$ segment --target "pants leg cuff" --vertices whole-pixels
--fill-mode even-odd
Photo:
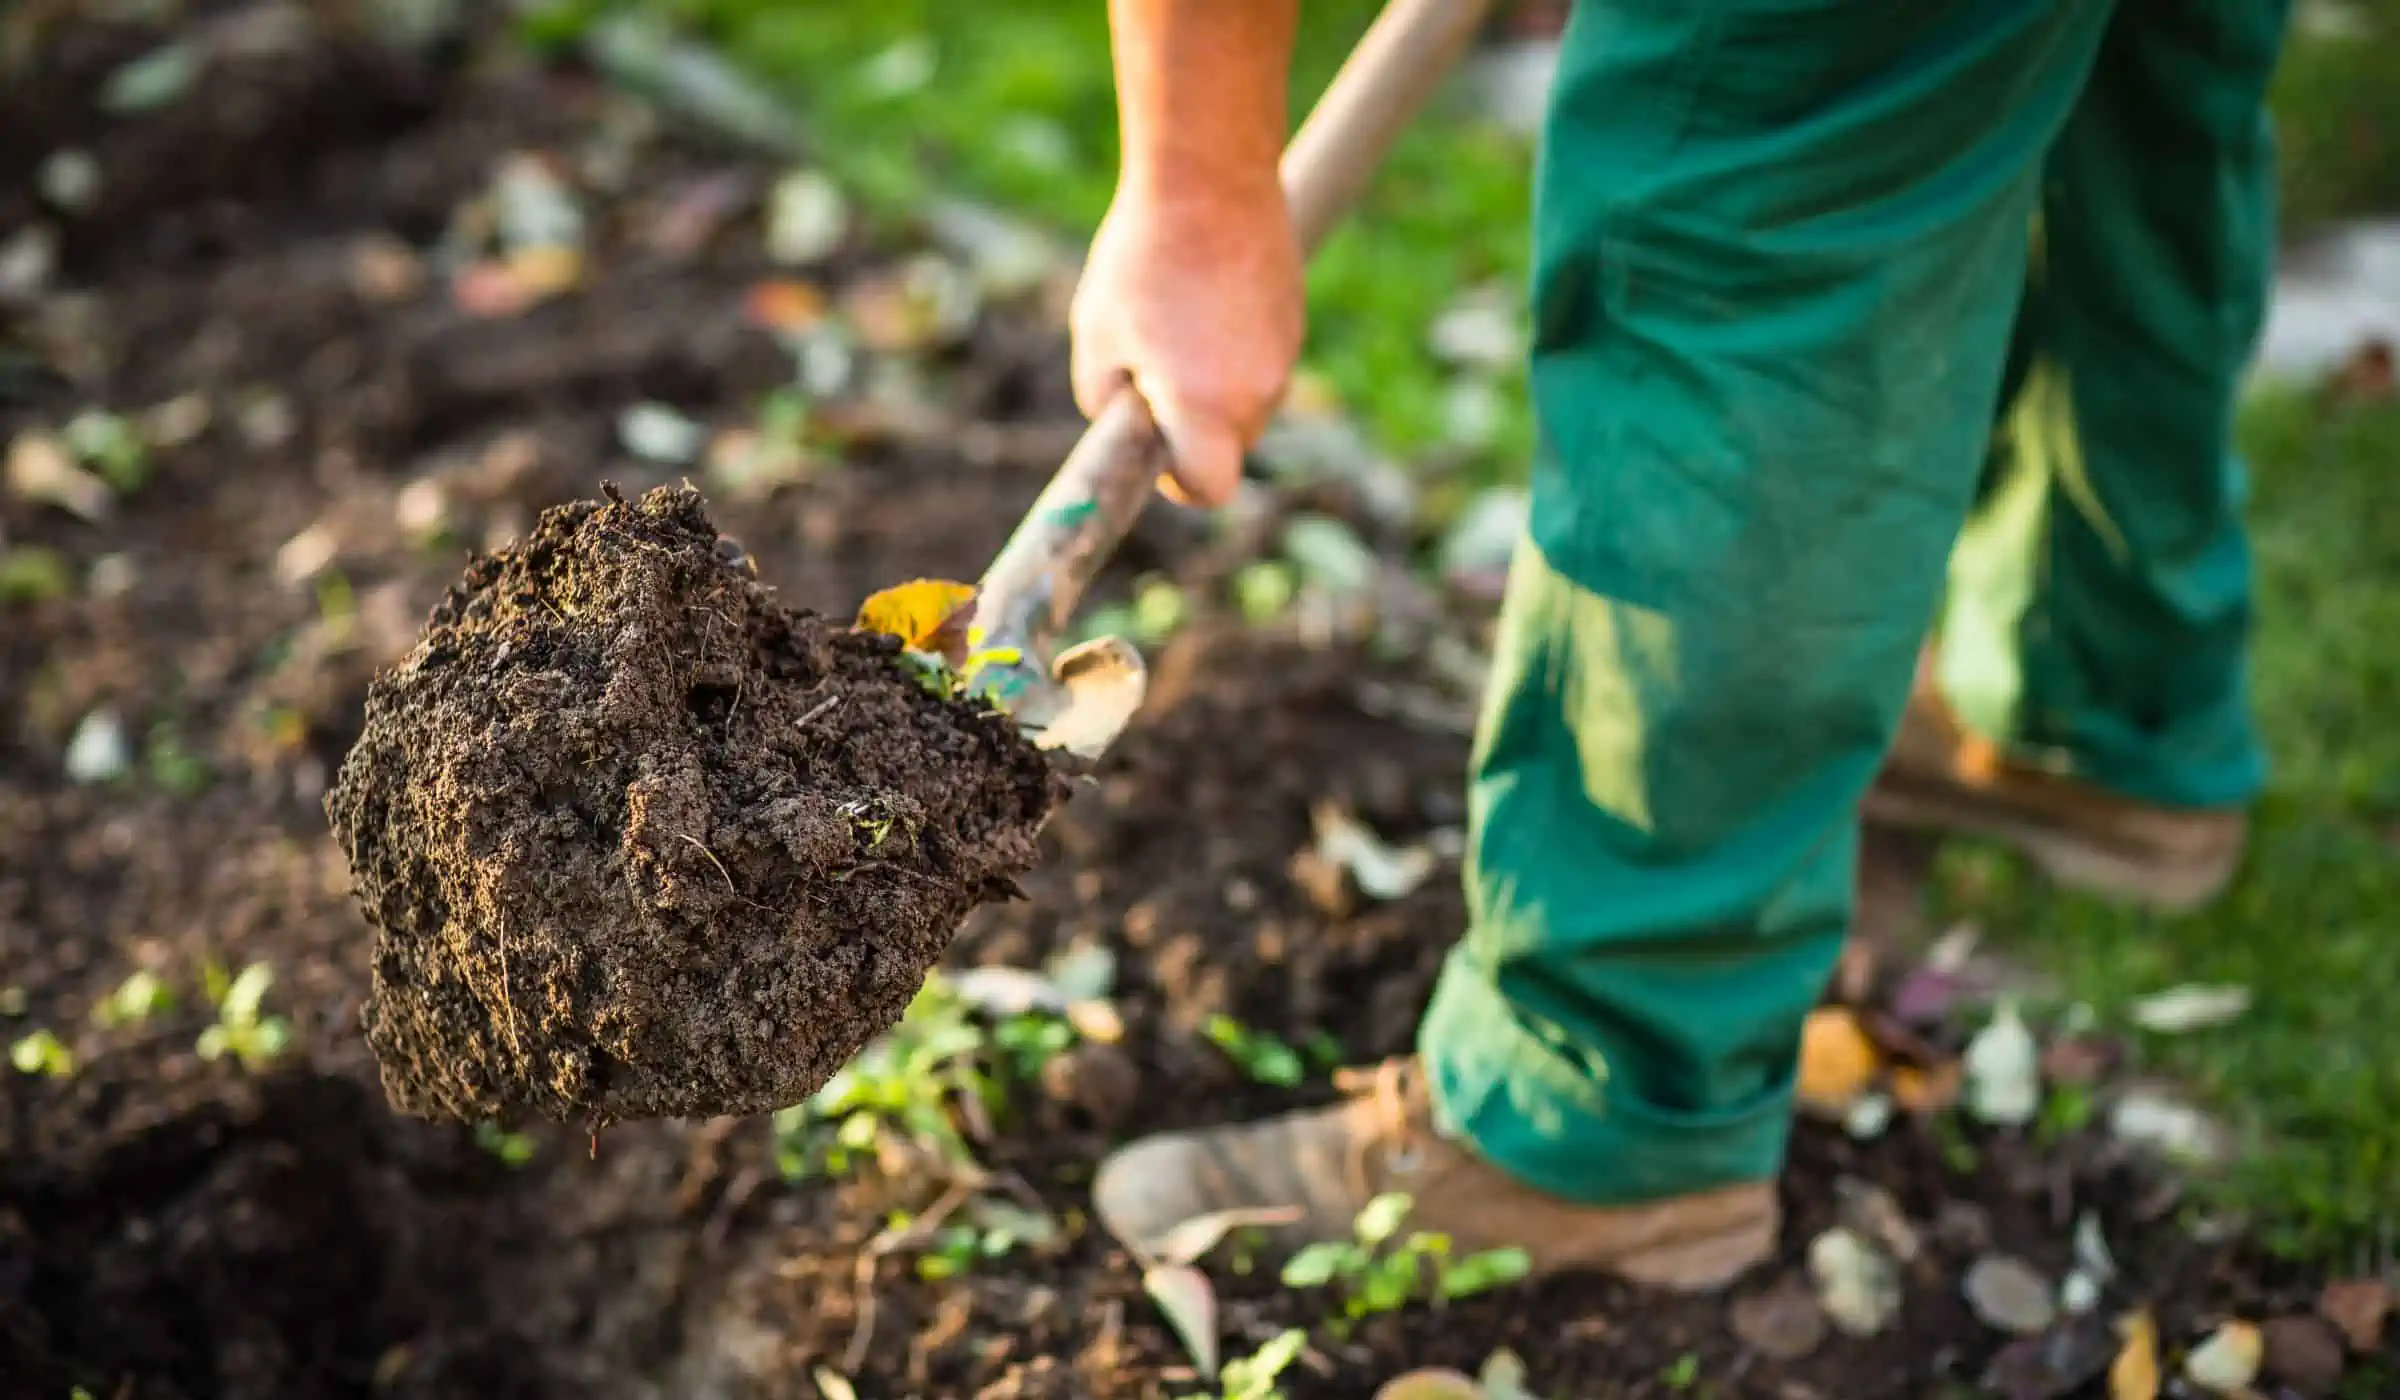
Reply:
[[[1770,1179],[1780,1171],[1791,1130],[1790,1087],[1729,1112],[1698,1114],[1661,1109],[1584,1072],[1529,1031],[1495,985],[1469,962],[1464,945],[1450,953],[1422,1023],[1418,1042],[1438,1121],[1458,1133],[1480,1156],[1528,1187],[1589,1206],[1629,1205]]]

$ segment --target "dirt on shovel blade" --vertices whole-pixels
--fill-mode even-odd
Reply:
[[[900,663],[896,641],[779,604],[689,490],[658,489],[641,498],[556,507],[515,548],[477,558],[434,610],[415,650],[373,682],[363,730],[325,801],[375,940],[364,1031],[395,1107],[430,1119],[583,1121],[762,1113],[803,1100],[903,1012],[967,913],[1035,865],[1039,827],[1067,789],[1050,762],[996,710],[931,694]]]

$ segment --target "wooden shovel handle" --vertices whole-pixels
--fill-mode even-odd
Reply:
[[[1138,518],[1172,459],[1140,394],[1121,390],[1094,420],[988,569],[980,586],[975,618],[985,646],[1022,648],[1030,655],[1066,625],[1085,590]],[[1278,166],[1303,259],[1309,256],[1362,194],[1395,138],[1440,85],[1492,6],[1493,0],[1389,0],[1293,136]]]

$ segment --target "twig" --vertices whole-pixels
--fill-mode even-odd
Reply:
[[[855,1374],[862,1364],[874,1331],[877,1304],[874,1294],[874,1276],[881,1258],[927,1240],[948,1218],[973,1197],[980,1183],[962,1181],[951,1184],[932,1205],[903,1228],[887,1227],[869,1242],[858,1260],[854,1277],[855,1322],[853,1335],[845,1351],[842,1368],[844,1374]]]
[[[837,692],[823,700],[801,716],[795,722],[795,729],[804,728],[811,722],[838,704],[843,697]]]

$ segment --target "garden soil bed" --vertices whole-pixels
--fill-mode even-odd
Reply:
[[[95,152],[108,198],[62,226],[62,282],[8,332],[46,371],[9,359],[0,422],[10,434],[96,404],[131,414],[202,392],[207,423],[155,457],[151,478],[98,523],[12,497],[0,518],[10,543],[56,549],[74,568],[70,594],[9,605],[0,640],[0,1031],[53,1030],[78,1056],[71,1076],[0,1076],[0,1394],[59,1400],[73,1384],[107,1400],[808,1395],[855,1344],[859,1396],[1159,1396],[1200,1390],[1129,1259],[1083,1220],[1093,1163],[1127,1134],[1324,1099],[1323,1075],[1287,1090],[1248,1081],[1201,1033],[1219,1012],[1298,1042],[1330,1034],[1354,1061],[1402,1049],[1462,909],[1449,872],[1395,903],[1343,901],[1295,872],[1317,802],[1337,798],[1387,836],[1417,837],[1462,821],[1463,738],[1366,712],[1362,681],[1406,679],[1360,656],[1205,619],[1163,649],[1146,715],[1049,829],[1025,899],[978,912],[949,960],[1027,966],[1082,941],[1119,955],[1117,1093],[1020,1094],[981,1153],[1068,1223],[1066,1239],[929,1284],[870,1245],[893,1208],[922,1208],[939,1184],[878,1175],[787,1184],[764,1117],[533,1129],[507,1160],[474,1130],[395,1114],[360,1033],[373,945],[321,807],[330,776],[359,734],[369,676],[405,652],[472,547],[520,537],[548,505],[683,479],[619,446],[616,413],[641,398],[730,424],[792,372],[787,354],[742,316],[766,264],[753,227],[668,252],[649,234],[691,181],[771,175],[744,155],[652,136],[592,82],[506,63],[416,68],[318,42],[281,56],[270,84],[237,63],[210,69],[174,116],[75,118],[101,73],[149,41],[96,30],[45,67],[39,121],[0,103],[0,230],[22,222],[35,162],[67,143]],[[2057,1274],[2078,1212],[2102,1212],[2124,1271],[2113,1305],[2149,1300],[2169,1336],[2303,1294],[2233,1246],[2194,1244],[2104,1155],[1988,1142],[1972,1161],[1905,1119],[1871,1146],[1810,1126],[1796,1144],[1782,1257],[1741,1292],[1797,1270],[1847,1176],[1888,1188],[1929,1240],[1895,1330],[1783,1363],[1748,1353],[1727,1329],[1727,1299],[1673,1300],[1586,1278],[1376,1321],[1343,1346],[1323,1342],[1286,1380],[1294,1397],[1363,1396],[1390,1373],[1516,1348],[1543,1396],[1667,1396],[1684,1366],[1719,1400],[1934,1396],[1979,1377],[2005,1341],[1967,1314],[1956,1280],[1980,1233]],[[974,576],[1056,459],[965,444],[1073,439],[1062,335],[1031,310],[988,316],[963,345],[928,362],[955,446],[873,442],[768,497],[709,505],[783,596],[841,617],[872,589],[919,575]],[[391,249],[431,244],[504,152],[526,148],[617,162],[619,193],[595,195],[586,285],[521,315],[473,317]],[[199,1057],[204,969],[267,963],[292,1044],[269,1065]],[[1316,1315],[1314,1301],[1222,1272],[1229,1355]],[[132,761],[112,782],[72,778],[65,758],[96,712],[113,715]],[[101,1026],[92,1009],[141,968],[179,996],[147,1017]],[[869,276],[886,260],[849,251],[823,277]],[[439,536],[420,530],[425,482],[444,502]],[[1172,568],[1175,554],[1137,545],[1125,568]]]

